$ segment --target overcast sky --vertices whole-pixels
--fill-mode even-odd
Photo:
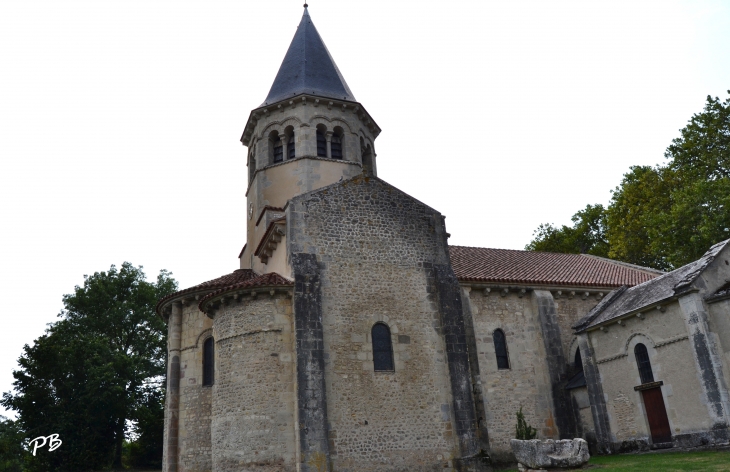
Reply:
[[[50,1],[0,1],[0,156],[2,160],[0,273],[5,315],[0,333],[0,392],[9,391],[22,346],[40,336],[62,307],[61,298],[90,274],[127,261],[143,266],[151,280],[162,267],[173,272],[182,289],[234,270],[245,239],[246,149],[238,142],[249,112],[264,101],[302,15],[302,0],[230,1]],[[569,224],[571,215],[589,203],[607,204],[613,189],[630,166],[663,163],[663,152],[694,112],[702,110],[707,94],[726,98],[730,83],[730,1],[452,1],[311,0],[309,10],[314,22],[354,94],[383,130],[375,145],[380,177],[445,214],[451,244],[522,249],[539,223]]]

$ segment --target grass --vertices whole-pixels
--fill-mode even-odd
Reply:
[[[730,471],[730,451],[724,450],[720,451],[672,452],[665,453],[631,454],[604,456],[596,456],[591,458],[587,466],[582,469],[573,469],[584,471],[610,471],[621,472],[628,471],[665,472],[688,471]],[[518,471],[513,469],[509,472]]]

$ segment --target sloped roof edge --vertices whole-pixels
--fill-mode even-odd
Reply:
[[[571,327],[578,332],[582,331],[610,305],[620,297],[628,288],[627,286],[622,286],[605,297],[585,316]]]
[[[162,310],[163,306],[176,299],[189,295],[207,293],[218,288],[254,278],[258,275],[251,269],[235,269],[232,273],[224,275],[220,277],[206,281],[188,288],[176,292],[160,299],[156,305],[155,310],[162,317]]]
[[[712,246],[701,258],[672,271],[638,285],[629,288],[617,294],[610,295],[611,304],[599,304],[573,327],[580,332],[641,311],[654,306],[659,307],[689,292],[699,290],[693,284],[701,274],[715,259],[722,249],[726,247],[730,240],[726,240]]]

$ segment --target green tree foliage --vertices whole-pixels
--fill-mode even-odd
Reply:
[[[526,246],[528,250],[567,252],[586,252],[664,270],[671,270],[698,259],[712,245],[730,237],[730,129],[730,98],[723,102],[718,98],[708,97],[703,111],[694,115],[666,151],[667,164],[654,167],[634,166],[624,176],[619,186],[614,190],[610,204],[603,214],[602,241],[599,247],[604,253],[576,249],[582,245],[573,242],[590,226],[580,226],[580,212],[573,216],[574,226],[558,228],[543,224],[535,231],[533,241]]]
[[[1,402],[6,408],[18,411],[18,423],[27,439],[56,433],[63,442],[61,447],[51,452],[43,447],[29,462],[28,470],[80,471],[101,469],[110,465],[120,468],[125,436],[128,432],[128,423],[136,424],[139,449],[145,450],[149,466],[161,461],[162,383],[165,373],[165,358],[166,332],[164,323],[154,312],[156,300],[175,291],[178,285],[168,272],[162,270],[155,283],[147,282],[141,268],[125,262],[119,270],[113,265],[108,272],[98,272],[85,278],[83,287],[75,287],[74,293],[62,297],[65,308],[59,316],[63,319],[53,324],[32,346],[26,345],[19,361],[19,370],[15,371],[14,392],[5,393]]]
[[[24,469],[24,463],[28,455],[23,446],[27,442],[17,423],[10,419],[0,416],[0,472],[22,472]]]
[[[665,270],[672,267],[662,252],[662,244],[660,239],[663,232],[662,217],[671,209],[670,198],[671,176],[665,174],[666,169],[643,166],[635,166],[624,176],[620,186],[613,191],[612,201],[606,212],[607,228],[606,232],[609,243],[609,257],[644,266]]]
[[[541,224],[534,233],[534,239],[527,246],[525,250],[566,253],[585,253],[608,258],[608,243],[606,237],[606,222],[605,209],[601,204],[587,205],[585,209],[577,212],[571,219],[573,223],[572,227],[564,225],[559,229],[550,224]]]
[[[516,414],[517,418],[516,435],[516,439],[523,440],[528,440],[535,439],[537,434],[536,429],[530,426],[526,421],[523,414],[521,406],[519,411]]]

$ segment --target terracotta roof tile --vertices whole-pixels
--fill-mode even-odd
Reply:
[[[165,303],[182,295],[199,291],[214,290],[223,287],[243,282],[257,277],[257,275],[252,269],[236,269],[232,273],[224,275],[215,279],[209,280],[188,288],[174,293],[163,298],[156,304],[156,311],[158,312]]]
[[[661,271],[585,254],[566,254],[456,246],[450,246],[449,250],[452,266],[458,279],[462,281],[501,283],[578,286],[617,287],[624,285],[633,286],[650,280],[662,274]]]
[[[203,305],[211,299],[221,294],[226,292],[250,288],[266,286],[293,286],[293,282],[277,273],[273,272],[265,274],[246,280],[220,288],[210,293],[203,297],[199,304],[199,308],[203,311]]]

